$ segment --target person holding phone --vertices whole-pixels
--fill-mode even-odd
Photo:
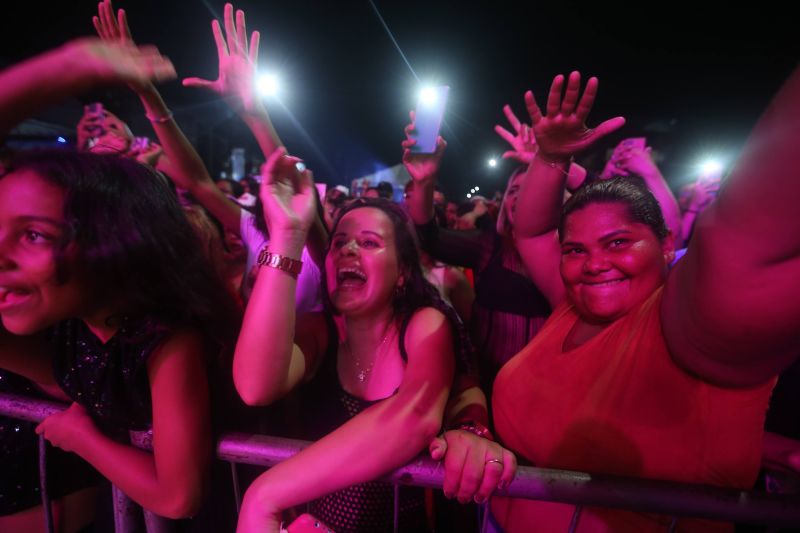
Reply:
[[[478,229],[464,231],[439,227],[434,220],[433,196],[441,160],[447,145],[442,137],[438,138],[436,151],[432,154],[416,153],[412,150],[416,143],[414,136],[416,114],[411,112],[411,122],[405,129],[407,139],[402,143],[404,165],[414,182],[414,195],[407,200],[409,215],[416,225],[422,248],[433,258],[446,264],[471,268],[475,273],[475,297],[469,329],[477,350],[479,373],[483,390],[490,393],[496,372],[537,333],[550,313],[550,306],[546,297],[529,278],[515,246],[511,223],[515,215],[516,200],[524,173],[521,167],[509,179],[496,224],[480,225]]]

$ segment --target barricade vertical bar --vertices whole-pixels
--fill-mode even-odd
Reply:
[[[45,529],[47,533],[54,533],[54,522],[51,501],[47,485],[47,442],[43,436],[39,434],[38,439],[38,458],[39,472],[40,490],[45,522]]]
[[[137,533],[137,518],[139,506],[129,499],[126,494],[117,487],[112,484],[112,496],[114,516],[115,533]]]
[[[568,530],[568,533],[575,533],[579,522],[581,512],[583,507],[580,505],[576,505],[571,520]]]
[[[238,471],[235,462],[230,462],[232,479],[232,485],[234,493],[237,515],[240,513],[241,501],[241,493],[239,481]]]
[[[671,518],[673,519],[672,520],[668,530],[668,533],[675,533],[677,530],[678,521],[678,517],[676,516]]]
[[[144,520],[147,533],[172,533],[176,531],[175,522],[169,519],[165,518],[145,509],[143,509]]]
[[[400,486],[397,484],[393,484],[394,495],[393,518],[393,529],[394,533],[399,533],[399,518],[400,496]]]
[[[488,522],[490,510],[488,501],[478,506],[479,512],[479,522],[481,525],[480,529],[480,533],[486,533],[487,531]]]

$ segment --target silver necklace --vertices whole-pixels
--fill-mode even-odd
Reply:
[[[347,350],[350,357],[353,361],[357,370],[356,377],[360,383],[363,383],[371,373],[375,363],[381,354],[385,352],[384,346],[385,346],[388,339],[391,328],[391,324],[390,322],[379,345],[376,350],[377,354],[371,361],[368,366],[364,367],[359,359],[354,358],[352,350],[350,346],[349,339],[343,343]]]

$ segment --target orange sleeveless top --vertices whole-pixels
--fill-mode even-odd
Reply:
[[[501,369],[494,384],[493,411],[496,431],[502,443],[535,466],[741,488],[751,488],[759,469],[764,418],[774,380],[752,389],[728,389],[714,386],[687,373],[671,360],[661,329],[660,308],[663,287],[658,289],[647,301],[585,343],[569,352],[563,352],[564,340],[579,317],[571,305],[563,303],[554,312],[539,334]],[[567,531],[575,507],[568,505],[496,497],[491,504],[494,516],[508,533],[535,531]],[[668,517],[608,509],[584,508],[580,516],[577,532],[632,531],[665,531],[671,521]],[[729,525],[680,518],[679,531],[725,530]]]

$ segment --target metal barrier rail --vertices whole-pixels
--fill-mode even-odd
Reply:
[[[542,468],[520,467],[514,480],[507,489],[496,494],[520,498],[565,503],[582,506],[599,506],[676,516],[686,516],[783,527],[800,527],[800,497],[781,495],[661,481],[611,476]],[[309,444],[308,442],[269,436],[227,433],[218,440],[217,457],[228,462],[272,466],[292,456]],[[441,464],[421,455],[412,462],[386,476],[384,480],[397,484],[441,488],[444,474]],[[63,404],[8,394],[0,394],[0,415],[38,422],[53,413],[65,409]],[[149,449],[148,439],[139,439],[138,446]]]

